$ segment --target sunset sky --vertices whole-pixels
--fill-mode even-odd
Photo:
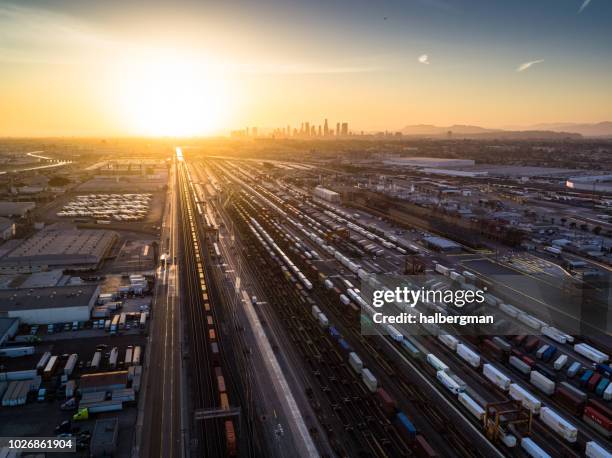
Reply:
[[[612,2],[608,0],[471,0],[231,1],[166,2],[144,1],[0,1],[0,136],[97,135],[209,135],[247,126],[272,127],[296,125],[305,120],[317,123],[347,121],[357,130],[398,129],[407,124],[476,124],[489,127],[519,126],[557,121],[596,122],[612,119]]]

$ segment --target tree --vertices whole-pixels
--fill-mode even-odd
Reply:
[[[592,230],[592,231],[595,235],[599,235],[601,233],[602,229],[602,227],[600,226],[595,226]]]

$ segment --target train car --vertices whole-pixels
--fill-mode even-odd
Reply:
[[[385,414],[390,417],[394,415],[397,410],[397,404],[395,400],[382,388],[378,388],[376,392],[376,397],[378,404]]]
[[[553,458],[548,454],[531,439],[527,437],[521,439],[521,447],[530,457],[535,458]]]
[[[233,423],[231,420],[226,420],[225,424],[226,452],[227,456],[237,456],[237,445],[236,436]]]
[[[586,387],[588,382],[593,375],[593,371],[591,370],[586,370],[582,375],[579,382],[581,387]]]
[[[472,367],[477,368],[479,367],[481,362],[480,355],[476,352],[472,350],[467,346],[463,344],[457,344],[456,351],[457,355],[469,363]]]
[[[576,442],[578,432],[577,428],[551,409],[547,407],[542,407],[540,411],[540,418],[545,425],[546,425],[568,442],[572,443]]]
[[[405,337],[402,342],[402,346],[409,356],[414,359],[418,359],[422,357],[422,353],[421,352],[413,342],[407,337]]]
[[[503,361],[504,357],[504,351],[497,345],[492,341],[488,339],[484,339],[482,347],[483,351],[493,359],[495,359],[499,361]]]
[[[610,380],[607,378],[602,378],[598,384],[595,390],[595,394],[598,396],[603,397],[603,395],[605,391],[610,383]]]
[[[534,336],[528,336],[526,340],[524,345],[525,351],[529,353],[533,351],[538,347],[539,343],[540,342],[538,338]]]
[[[527,335],[515,335],[512,340],[515,345],[517,346],[521,346],[525,341],[527,337]]]
[[[439,456],[433,449],[430,445],[422,435],[417,434],[415,439],[414,446],[415,453],[418,457],[423,458],[435,458]]]
[[[593,392],[596,388],[602,378],[601,374],[597,373],[594,373],[588,381],[586,385],[586,387],[589,391]]]
[[[402,412],[398,412],[395,417],[401,433],[403,437],[407,439],[409,443],[413,442],[415,440],[417,431],[415,427],[405,414]]]
[[[604,364],[595,364],[595,369],[604,375],[609,378],[612,378],[612,367],[609,366]]]
[[[578,415],[582,414],[587,398],[587,394],[576,388],[566,382],[561,382],[556,388],[554,398],[561,404],[571,413],[574,415]]]
[[[583,416],[583,420],[599,432],[608,439],[612,436],[612,419],[604,413],[592,407],[591,405],[587,405],[584,410]]]
[[[226,391],[226,387],[224,378],[221,367],[215,367],[215,375],[217,384],[217,388],[220,394]]]

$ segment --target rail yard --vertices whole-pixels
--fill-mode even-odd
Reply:
[[[509,301],[494,279],[467,267],[474,259],[496,260],[463,244],[461,256],[446,255],[424,242],[437,234],[379,217],[375,213],[322,199],[306,187],[297,184],[290,173],[271,174],[265,162],[223,158],[186,159],[178,148],[176,160],[183,256],[172,261],[183,269],[184,310],[188,336],[188,377],[193,406],[191,446],[207,456],[283,456],[283,447],[291,447],[298,455],[373,456],[606,456],[612,427],[609,402],[612,396],[608,350],[598,342],[562,331],[533,312]],[[464,288],[489,291],[478,313],[495,313],[497,320],[496,335],[455,335],[433,325],[416,335],[391,325],[375,325],[371,319],[375,312],[364,290],[368,287],[383,288],[380,274],[404,275],[416,258],[429,288],[442,291]],[[439,303],[418,304],[418,313],[451,315],[457,312]],[[285,164],[284,168],[313,174],[330,174],[309,164]]]

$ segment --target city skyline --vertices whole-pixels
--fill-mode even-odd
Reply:
[[[608,26],[612,5],[605,1],[527,2],[454,2],[423,0],[408,3],[391,1],[376,6],[365,2],[333,4],[265,1],[255,6],[239,1],[211,4],[186,1],[171,9],[162,2],[121,4],[77,4],[66,2],[0,1],[0,99],[0,136],[108,135],[187,136],[225,135],[238,126],[296,126],[304,119],[348,119],[355,132],[396,131],[407,125],[422,124],[448,125],[463,124],[495,128],[553,122],[598,122],[612,120],[612,93],[607,75],[612,71],[611,31]]]

